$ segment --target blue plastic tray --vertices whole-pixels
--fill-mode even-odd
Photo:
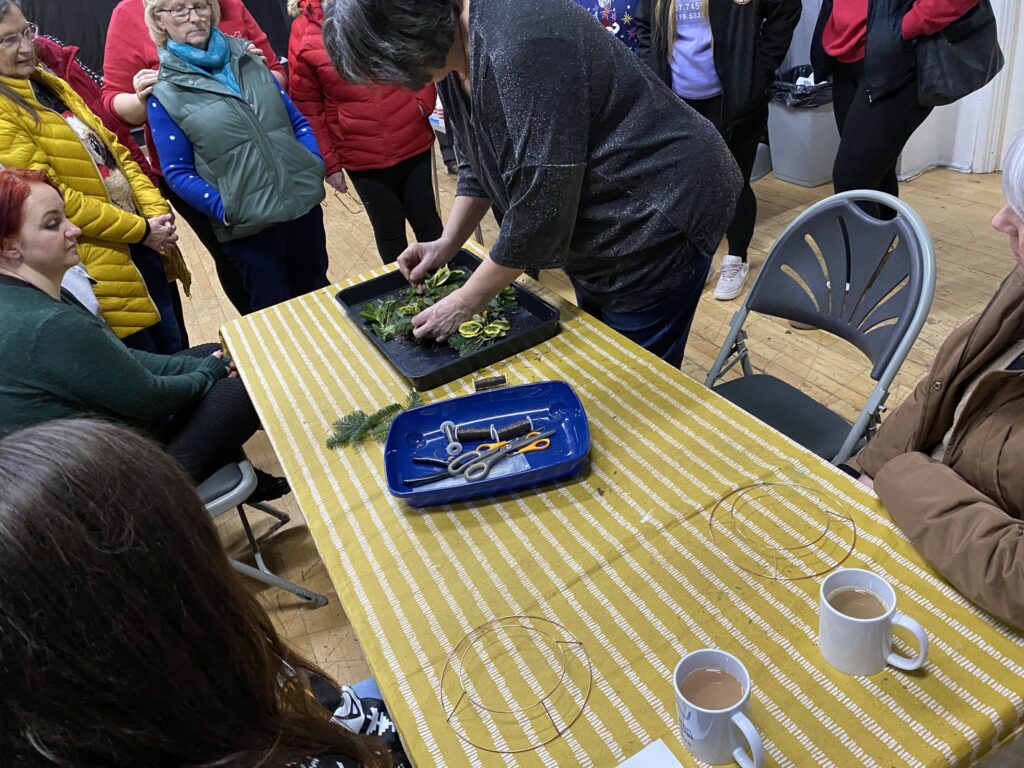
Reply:
[[[577,474],[585,462],[590,446],[588,421],[581,402],[571,387],[561,380],[509,387],[465,396],[420,407],[400,414],[391,427],[385,446],[385,469],[389,492],[415,507],[437,505],[509,492]],[[427,486],[409,489],[402,479],[435,473],[439,468],[412,462],[413,455],[444,458],[447,441],[439,428],[442,422],[450,420],[461,426],[503,426],[522,419],[530,416],[537,431],[555,430],[548,450],[515,455],[495,465],[491,473],[485,480],[470,482],[459,476]],[[464,444],[464,450],[474,449],[479,443]]]

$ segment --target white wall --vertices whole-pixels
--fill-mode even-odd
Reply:
[[[1024,44],[1024,9],[1019,0],[991,0],[998,22],[1000,43],[1007,61],[1003,70],[992,83],[955,104],[936,109],[911,139],[904,151],[900,165],[900,178],[909,178],[935,166],[948,166],[959,170],[982,173],[996,170],[1011,137],[1024,128],[1024,56],[1019,52]]]
[[[791,46],[782,66],[784,70],[796,66],[810,63],[810,50],[811,40],[821,4],[821,0],[803,0],[803,9],[801,19],[795,32]]]

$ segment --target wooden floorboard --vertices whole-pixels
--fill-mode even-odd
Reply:
[[[890,404],[895,405],[905,397],[928,368],[938,347],[952,329],[983,307],[1012,264],[1005,236],[993,231],[988,223],[1003,202],[999,174],[973,175],[937,169],[903,185],[901,195],[922,216],[934,239],[938,268],[936,293],[931,315],[894,384]],[[311,657],[342,682],[353,682],[369,674],[363,657],[291,496],[283,503],[295,520],[264,547],[269,563],[282,574],[331,596],[328,607],[310,611],[286,593],[254,586],[279,630],[297,649]],[[848,418],[854,417],[872,387],[867,361],[853,346],[820,332],[796,331],[780,320],[753,317],[748,325],[754,367],[785,379]],[[367,216],[353,200],[341,201],[329,193],[325,214],[332,280],[341,280],[380,266]],[[237,315],[220,290],[212,262],[196,238],[182,227],[180,244],[193,275],[192,296],[185,301],[186,320],[192,344],[217,340],[219,327]],[[830,186],[809,189],[782,182],[770,175],[754,184],[759,203],[758,224],[751,250],[752,275],[779,234],[805,207],[830,194]],[[701,381],[716,355],[738,302],[717,302],[707,288],[695,318],[683,370]],[[251,459],[270,472],[279,467],[266,438],[260,433],[247,447]],[[225,543],[234,553],[244,553],[244,539],[239,525],[227,514],[219,524]],[[439,161],[441,210],[446,216],[454,196],[454,182]],[[570,298],[572,294],[567,278],[559,272],[543,272],[541,281]],[[490,216],[483,226],[485,244],[493,244],[498,229]]]

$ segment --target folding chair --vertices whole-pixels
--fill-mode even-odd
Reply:
[[[932,240],[922,220],[910,206],[889,194],[866,190],[841,193],[811,206],[787,227],[772,249],[742,306],[733,316],[727,338],[705,381],[707,386],[823,458],[838,465],[874,435],[893,380],[925,322],[934,296],[935,258]],[[875,386],[853,425],[788,383],[767,374],[753,374],[743,327],[751,311],[813,326],[850,342],[868,357]],[[896,211],[896,218],[886,221],[867,214],[858,202],[873,210],[879,205]],[[720,384],[720,379],[738,363],[744,376]]]
[[[244,530],[257,564],[256,568],[232,559],[231,564],[236,571],[268,585],[285,590],[319,607],[327,604],[327,597],[310,591],[271,572],[263,558],[259,542],[275,532],[289,521],[289,515],[266,503],[252,501],[249,505],[275,518],[276,522],[258,540],[254,535],[243,507],[256,488],[257,480],[253,467],[247,459],[226,465],[197,487],[197,492],[211,516],[215,518],[233,508],[237,510]]]

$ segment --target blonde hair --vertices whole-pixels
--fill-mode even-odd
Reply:
[[[651,25],[655,33],[654,38],[664,43],[667,56],[671,59],[677,35],[677,0],[655,0]],[[707,20],[709,16],[709,0],[701,0],[701,10],[703,18]]]
[[[168,0],[142,0],[145,9],[144,17],[152,39],[158,48],[164,47],[168,38],[168,34],[158,26],[156,14],[159,10],[163,10],[160,6]],[[221,10],[218,0],[205,0],[211,7],[211,28],[219,25],[221,18]]]
[[[287,11],[291,17],[298,17],[302,12],[300,5],[301,0],[288,0],[286,8]],[[332,0],[321,0],[320,5],[325,14],[329,10]]]

